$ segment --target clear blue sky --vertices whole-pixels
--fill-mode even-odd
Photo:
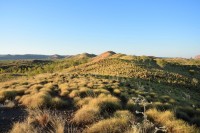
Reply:
[[[110,50],[120,53],[124,53],[133,55],[146,55],[178,57],[192,57],[200,53],[200,0],[0,0],[0,54],[24,54],[28,53],[37,54],[76,54],[85,52],[99,54],[105,51]]]

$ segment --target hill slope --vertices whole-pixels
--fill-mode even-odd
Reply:
[[[101,54],[94,58],[93,59],[92,61],[94,62],[98,62],[99,61],[107,58],[117,53],[113,52],[114,51],[108,51],[106,52],[105,52]]]
[[[196,88],[199,86],[200,76],[199,78],[200,70],[198,67],[185,67],[175,66],[168,64],[168,66],[164,66],[167,68],[160,68],[159,63],[157,64],[156,60],[147,57],[146,59],[127,60],[116,58],[110,58],[101,60],[94,62],[90,62],[86,64],[83,64],[74,68],[70,68],[66,70],[67,72],[72,73],[91,74],[104,75],[108,75],[122,77],[126,77],[145,80],[147,81],[151,81],[159,83],[164,83],[182,87],[182,86],[190,88]],[[193,74],[191,73],[192,69],[195,69],[197,73]]]
[[[31,132],[57,132],[62,133],[70,131],[79,133],[80,132],[91,133],[95,132],[100,133],[106,133],[111,132],[115,133],[122,132],[128,133],[137,132],[142,132],[146,133],[157,132],[157,130],[165,130],[169,133],[178,133],[182,132],[189,133],[196,133],[200,132],[200,96],[200,83],[200,64],[197,60],[179,59],[165,59],[143,56],[133,56],[121,54],[117,54],[110,52],[96,57],[89,54],[81,54],[64,59],[45,61],[38,60],[28,61],[4,61],[0,62],[1,69],[1,73],[6,74],[5,72],[12,74],[28,74],[35,71],[41,73],[27,76],[21,78],[0,82],[0,108],[2,117],[0,117],[0,132],[5,132],[14,133],[30,131]],[[19,68],[20,72],[16,72]],[[94,61],[95,57],[98,60]]]

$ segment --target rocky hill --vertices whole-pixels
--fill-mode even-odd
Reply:
[[[93,59],[93,62],[97,62],[101,60],[105,59],[117,53],[113,52],[114,51],[108,51],[106,52],[105,52],[99,55]]]

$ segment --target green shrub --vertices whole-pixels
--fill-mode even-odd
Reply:
[[[171,98],[169,96],[165,95],[160,97],[160,101],[164,103],[168,102]]]
[[[128,100],[129,94],[124,92],[125,93],[121,93],[120,95],[120,98],[123,103],[126,103]]]
[[[148,94],[153,98],[157,97],[156,96],[156,93],[152,93],[154,92]]]
[[[176,112],[183,112],[187,114],[190,118],[194,117],[196,115],[200,115],[200,112],[195,110],[193,109],[195,108],[189,107],[180,107],[176,109]]]
[[[174,107],[170,104],[166,103],[155,102],[153,106],[154,107],[159,110],[162,111],[169,110],[173,108]]]

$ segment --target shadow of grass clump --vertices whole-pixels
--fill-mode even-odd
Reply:
[[[190,123],[191,124],[196,124],[194,125],[200,126],[200,111],[193,109],[195,108],[189,107],[178,107],[175,111],[176,117],[186,121]]]

